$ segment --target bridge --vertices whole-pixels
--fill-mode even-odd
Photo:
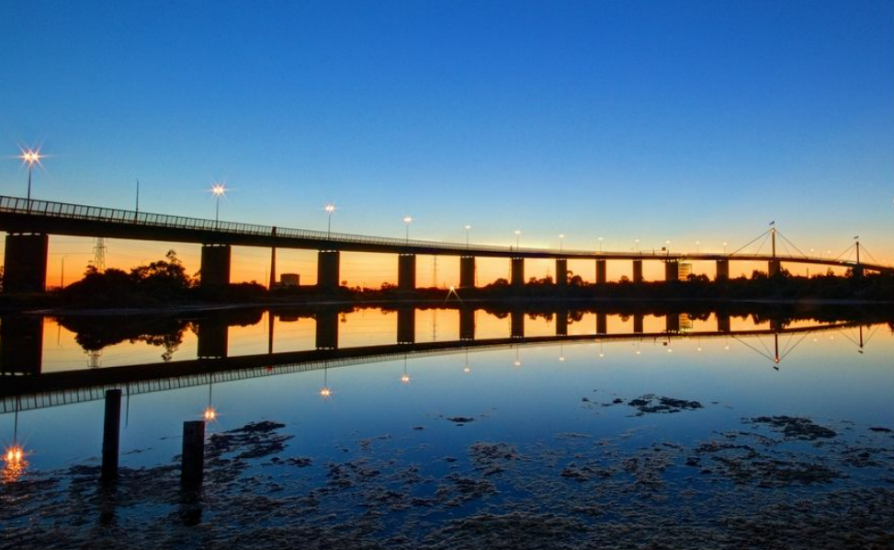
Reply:
[[[858,327],[860,336],[854,343],[863,349],[863,324],[856,322],[835,322],[808,326],[788,327],[772,320],[768,328],[731,329],[729,315],[718,315],[716,330],[681,330],[679,314],[667,314],[665,331],[643,331],[643,314],[633,314],[633,332],[607,333],[606,313],[597,314],[596,331],[586,334],[568,334],[568,315],[560,313],[557,318],[555,335],[524,336],[524,311],[512,311],[511,335],[506,337],[474,339],[474,310],[461,310],[459,340],[416,343],[412,328],[414,309],[403,309],[399,312],[397,343],[338,348],[338,312],[330,311],[317,313],[316,349],[289,352],[269,353],[227,357],[226,325],[199,326],[199,358],[186,360],[48,373],[41,373],[18,362],[10,369],[10,359],[21,359],[28,355],[4,350],[4,374],[0,388],[0,414],[71,404],[102,399],[107,389],[121,389],[127,396],[268,376],[371,364],[404,359],[449,355],[478,351],[517,349],[521,346],[544,346],[580,342],[660,342],[668,344],[677,339],[733,339],[759,353],[769,364],[778,365],[810,334]],[[773,351],[765,353],[745,340],[773,337]],[[29,339],[24,338],[11,343],[26,346]],[[791,337],[780,347],[780,335]]]
[[[594,260],[596,285],[607,283],[607,261],[632,261],[632,282],[643,283],[643,261],[659,261],[665,263],[665,281],[679,280],[681,261],[716,261],[716,280],[728,280],[730,261],[766,262],[770,277],[780,272],[783,262],[849,268],[858,276],[866,272],[894,273],[892,266],[861,262],[859,240],[856,244],[856,259],[813,257],[803,254],[777,254],[777,229],[771,228],[758,238],[772,239],[771,253],[745,253],[740,249],[731,253],[633,252],[546,249],[390,238],[230,222],[4,196],[0,196],[0,231],[6,231],[4,293],[45,292],[49,235],[96,237],[202,244],[200,285],[210,287],[229,284],[232,246],[262,247],[271,249],[270,287],[276,278],[276,248],[318,250],[317,283],[320,290],[334,290],[340,286],[340,252],[371,252],[397,255],[398,259],[398,289],[409,292],[416,288],[416,256],[422,254],[460,257],[460,288],[475,287],[475,262],[478,257],[505,258],[511,262],[511,285],[519,287],[525,284],[525,259],[554,259],[557,287],[568,285],[568,260]]]

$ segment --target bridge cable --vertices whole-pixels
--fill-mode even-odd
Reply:
[[[769,235],[770,231],[769,229],[754,239],[738,249],[728,255],[732,256],[743,250],[751,245],[763,237]]]
[[[751,349],[760,355],[770,360],[775,362],[774,357],[768,353],[763,352],[738,338],[737,336],[733,335],[733,339]]]
[[[791,245],[798,253],[800,253],[802,257],[807,258],[809,257],[802,251],[790,240],[781,233],[782,232],[777,231],[777,233],[783,240],[784,241]]]
[[[852,249],[855,249],[856,244],[853,244],[847,248],[840,254],[835,258],[834,257],[833,261],[839,261],[844,255],[849,253]],[[849,255],[846,261],[849,261]]]
[[[859,342],[854,338],[842,330],[840,329],[837,331],[840,333],[855,345],[859,347]]]
[[[763,240],[755,253],[756,255],[759,254],[770,238],[770,234],[768,233]]]
[[[785,350],[779,359],[780,363],[792,352],[805,340],[807,336],[811,334],[811,332],[805,332],[800,339],[796,342],[794,346],[789,349]],[[789,343],[792,341],[790,337]],[[788,348],[788,343],[785,347]]]
[[[880,265],[884,265],[876,259],[865,247],[866,246],[861,246],[861,251],[867,255],[874,263]]]

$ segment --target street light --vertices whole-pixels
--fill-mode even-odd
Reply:
[[[696,251],[698,255],[700,252],[700,241],[697,241],[695,242],[696,246]]]
[[[30,209],[33,167],[35,163],[39,165],[42,157],[40,154],[39,150],[27,149],[29,150],[22,150],[22,153],[19,158],[21,158],[23,162],[28,163],[29,170],[28,175],[27,197],[29,208]]]
[[[409,238],[409,229],[411,222],[412,224],[413,218],[410,216],[404,216],[403,221],[406,225],[406,241],[408,244]]]
[[[603,237],[599,237],[598,239],[599,243],[599,251],[602,252],[603,250]]]
[[[331,218],[332,214],[336,209],[335,205],[330,203],[325,206],[324,209],[327,214],[328,218],[327,223],[328,221],[327,230],[327,239],[331,238]]]
[[[516,249],[520,248],[519,247],[519,240],[521,232],[521,230],[515,230],[514,233],[516,236]]]
[[[219,222],[219,211],[220,199],[225,195],[226,191],[225,185],[222,183],[216,183],[212,185],[211,190],[212,194],[215,196],[216,202],[216,209],[215,218],[216,226]]]
[[[634,242],[635,242],[635,252],[639,252],[639,247],[640,239],[636,238]]]
[[[727,242],[723,242],[723,251],[725,255],[727,252]]]
[[[560,254],[563,250],[563,241],[565,237],[565,235],[564,234],[560,234],[559,237],[559,244],[560,244],[559,248]]]
[[[467,250],[469,247],[469,237],[472,226],[467,224],[467,225],[463,226],[466,232],[466,240]]]

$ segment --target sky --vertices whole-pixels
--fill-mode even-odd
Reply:
[[[412,215],[411,237],[462,242],[468,223],[472,242],[510,244],[520,229],[522,246],[557,247],[560,233],[567,248],[611,250],[670,246],[682,250],[736,248],[763,232],[771,221],[802,250],[840,254],[857,236],[878,261],[894,262],[894,5],[889,1],[634,1],[624,2],[114,2],[4,2],[0,10],[0,195],[24,196],[28,171],[15,157],[21,148],[38,147],[48,156],[34,174],[34,198],[133,209],[138,178],[141,210],[213,218],[216,204],[208,189],[220,181],[230,189],[220,206],[220,219],[301,228],[326,229],[325,203],[334,203],[333,231],[403,237],[405,216]],[[159,257],[169,245],[112,241],[107,252],[107,264],[124,267]],[[356,256],[346,267],[351,284],[389,278],[397,260]],[[53,258],[66,256],[72,276],[82,271],[93,247],[89,239],[52,238]],[[237,278],[263,280],[264,250],[237,251]],[[295,254],[284,266],[313,280],[313,252]],[[431,279],[432,262],[420,261],[420,281]],[[197,247],[178,247],[178,252],[194,264]],[[48,278],[60,275],[54,258]],[[532,265],[532,275],[550,270]]]

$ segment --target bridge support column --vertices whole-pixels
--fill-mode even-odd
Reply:
[[[638,284],[643,282],[643,260],[633,260],[633,282]]]
[[[717,260],[716,265],[716,270],[715,281],[727,281],[729,278],[729,260]]]
[[[475,288],[475,281],[476,259],[472,256],[462,256],[460,259],[460,288]]]
[[[679,281],[679,263],[675,260],[666,260],[665,263],[665,282],[675,282]]]
[[[666,333],[680,333],[680,315],[675,313],[668,313],[666,316]]]
[[[607,334],[607,314],[599,312],[601,313],[597,313],[597,320],[596,333],[602,335]]]
[[[523,311],[519,310],[512,310],[510,316],[511,328],[511,332],[510,334],[511,338],[524,338],[525,334],[525,316]]]
[[[633,330],[634,334],[642,334],[644,331],[644,315],[640,313],[635,313],[633,317]]]
[[[460,340],[465,340],[470,341],[475,339],[475,310],[471,308],[465,307],[460,310],[460,327],[459,332]]]
[[[773,259],[768,262],[768,276],[773,277],[779,275],[781,271],[781,263],[778,259]]]
[[[564,309],[560,309],[556,315],[556,336],[568,336],[568,311]]]
[[[397,329],[397,344],[415,344],[415,332],[416,312],[415,308],[410,307],[408,308],[402,308],[398,309]]]
[[[524,258],[511,258],[511,285],[514,287],[520,287],[524,285]]]
[[[723,333],[729,333],[731,329],[730,314],[721,312],[716,313],[717,327],[717,331]]]
[[[566,287],[568,284],[568,274],[567,259],[556,259],[556,285],[560,287]]]
[[[402,291],[414,291],[416,287],[416,254],[399,254],[398,277],[398,288]]]
[[[42,350],[44,329],[43,318],[36,316],[5,316],[0,324],[0,373],[6,374],[10,373],[36,375],[40,374],[42,369]]]
[[[323,310],[315,313],[316,327],[315,341],[317,350],[334,350],[338,348],[339,330],[339,319],[338,312],[334,310]]]
[[[607,281],[607,265],[606,260],[602,259],[596,261],[596,284],[605,284]]]
[[[5,247],[5,258],[3,288],[3,293],[17,293],[44,292],[46,283],[48,242],[50,238],[45,234],[17,234],[11,233],[6,236]]]
[[[225,321],[217,319],[202,319],[197,322],[197,337],[198,335],[197,352],[198,358],[226,358],[228,354],[228,326]]]
[[[201,254],[201,274],[200,285],[205,288],[227,286],[230,282],[231,258],[231,245],[203,244]]]
[[[337,250],[321,250],[318,252],[317,275],[317,287],[319,291],[332,292],[338,290],[340,283],[340,252]]]

